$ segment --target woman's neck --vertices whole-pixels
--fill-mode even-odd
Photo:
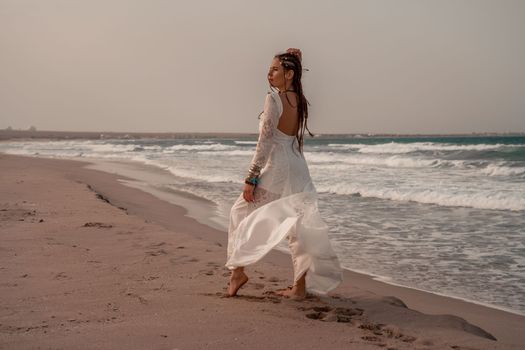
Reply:
[[[293,92],[295,91],[292,86],[287,87],[289,88],[284,87],[278,88],[280,94],[281,93],[287,92],[291,91]]]

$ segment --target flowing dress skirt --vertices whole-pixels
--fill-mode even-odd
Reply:
[[[302,154],[293,149],[294,138],[281,132],[277,136],[267,164],[260,175],[260,183],[255,190],[255,203],[246,202],[241,194],[231,209],[228,236],[228,255],[226,266],[231,269],[252,264],[258,261],[283,240],[287,238],[292,258],[294,273],[294,283],[306,273],[306,288],[309,293],[324,294],[337,287],[342,280],[342,274],[338,259],[328,238],[328,228],[318,212],[317,193],[311,179],[306,162]]]

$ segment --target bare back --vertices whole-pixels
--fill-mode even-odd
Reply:
[[[291,136],[295,136],[298,129],[298,110],[297,108],[299,100],[297,94],[294,92],[287,92],[278,95],[281,99],[283,110],[282,114],[279,121],[277,128],[282,132],[286,134]]]

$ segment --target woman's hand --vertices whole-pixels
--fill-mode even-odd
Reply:
[[[253,202],[254,200],[254,195],[255,185],[245,184],[243,194],[243,198],[248,202]]]

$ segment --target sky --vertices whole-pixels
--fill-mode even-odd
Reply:
[[[39,130],[82,131],[164,132],[257,132],[258,120],[269,87],[266,75],[273,56],[291,46],[303,50],[303,65],[310,70],[302,75],[305,94],[310,102],[309,127],[315,133],[428,133],[525,132],[525,0],[368,0],[354,1],[264,0],[179,1],[175,0],[0,0],[0,128],[26,129],[33,125]]]

